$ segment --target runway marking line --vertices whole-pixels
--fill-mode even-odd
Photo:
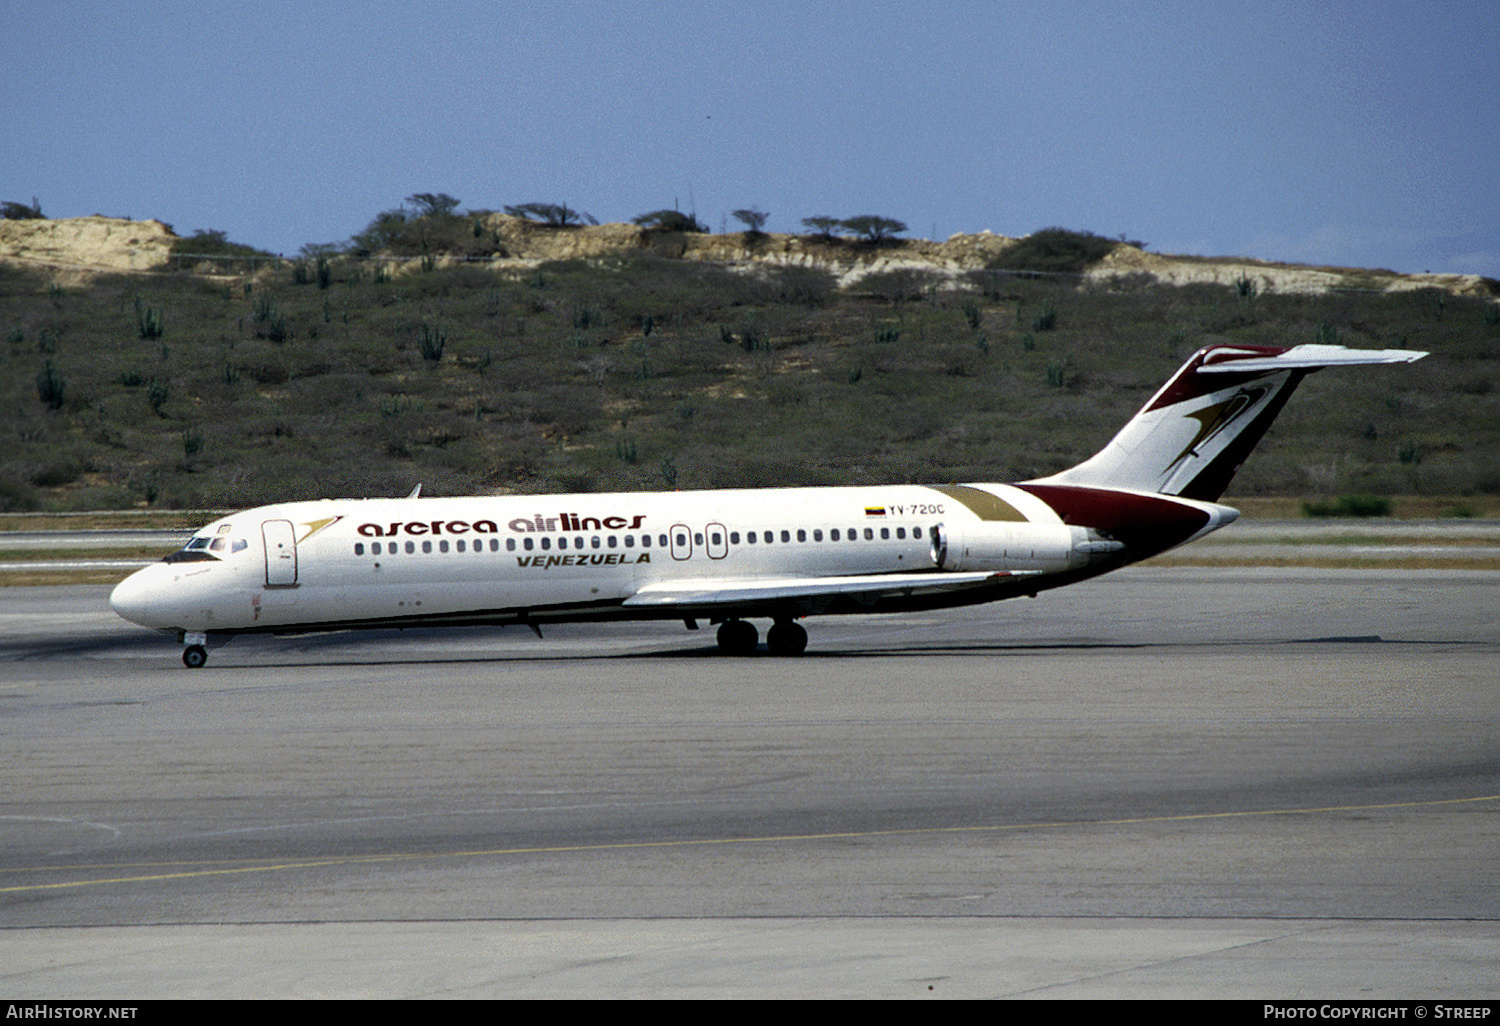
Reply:
[[[110,884],[151,882],[343,865],[371,864],[439,859],[618,850],[867,838],[927,834],[949,834],[1015,831],[1087,826],[1119,826],[1224,819],[1419,808],[1500,801],[1500,794],[1465,798],[1293,809],[1252,810],[1084,821],[1060,821],[991,826],[908,828],[727,838],[706,838],[670,841],[649,841],[473,850],[469,851],[332,857],[61,882],[0,887],[0,894],[66,889]],[[125,868],[130,863],[85,866],[0,869],[0,873],[41,872],[75,872],[85,869]],[[200,861],[186,860],[180,863],[149,863],[144,865],[203,865]]]

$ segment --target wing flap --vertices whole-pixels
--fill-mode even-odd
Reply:
[[[730,579],[692,579],[665,581],[644,586],[624,602],[624,606],[725,606],[779,600],[844,597],[873,600],[888,596],[904,596],[956,591],[1024,576],[1035,576],[1038,572],[988,572],[930,573],[914,574],[900,573],[843,577],[804,578],[794,577]]]

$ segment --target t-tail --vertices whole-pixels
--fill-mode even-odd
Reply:
[[[1218,499],[1300,382],[1311,372],[1326,367],[1413,362],[1428,354],[1409,350],[1355,350],[1340,346],[1307,344],[1289,348],[1214,344],[1197,351],[1102,450],[1078,465],[1035,483],[1147,492],[1208,502]]]

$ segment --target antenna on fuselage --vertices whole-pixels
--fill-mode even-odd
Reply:
[[[419,482],[406,498],[409,499],[415,499],[420,497],[420,493],[423,485]]]

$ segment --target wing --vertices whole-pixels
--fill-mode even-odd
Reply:
[[[956,592],[995,584],[1005,580],[1039,575],[1040,571],[1002,572],[898,573],[859,576],[808,578],[803,577],[709,578],[669,580],[644,586],[624,602],[624,606],[688,607],[699,609],[714,607],[734,608],[787,602],[813,609],[839,598],[868,604],[886,598]]]

